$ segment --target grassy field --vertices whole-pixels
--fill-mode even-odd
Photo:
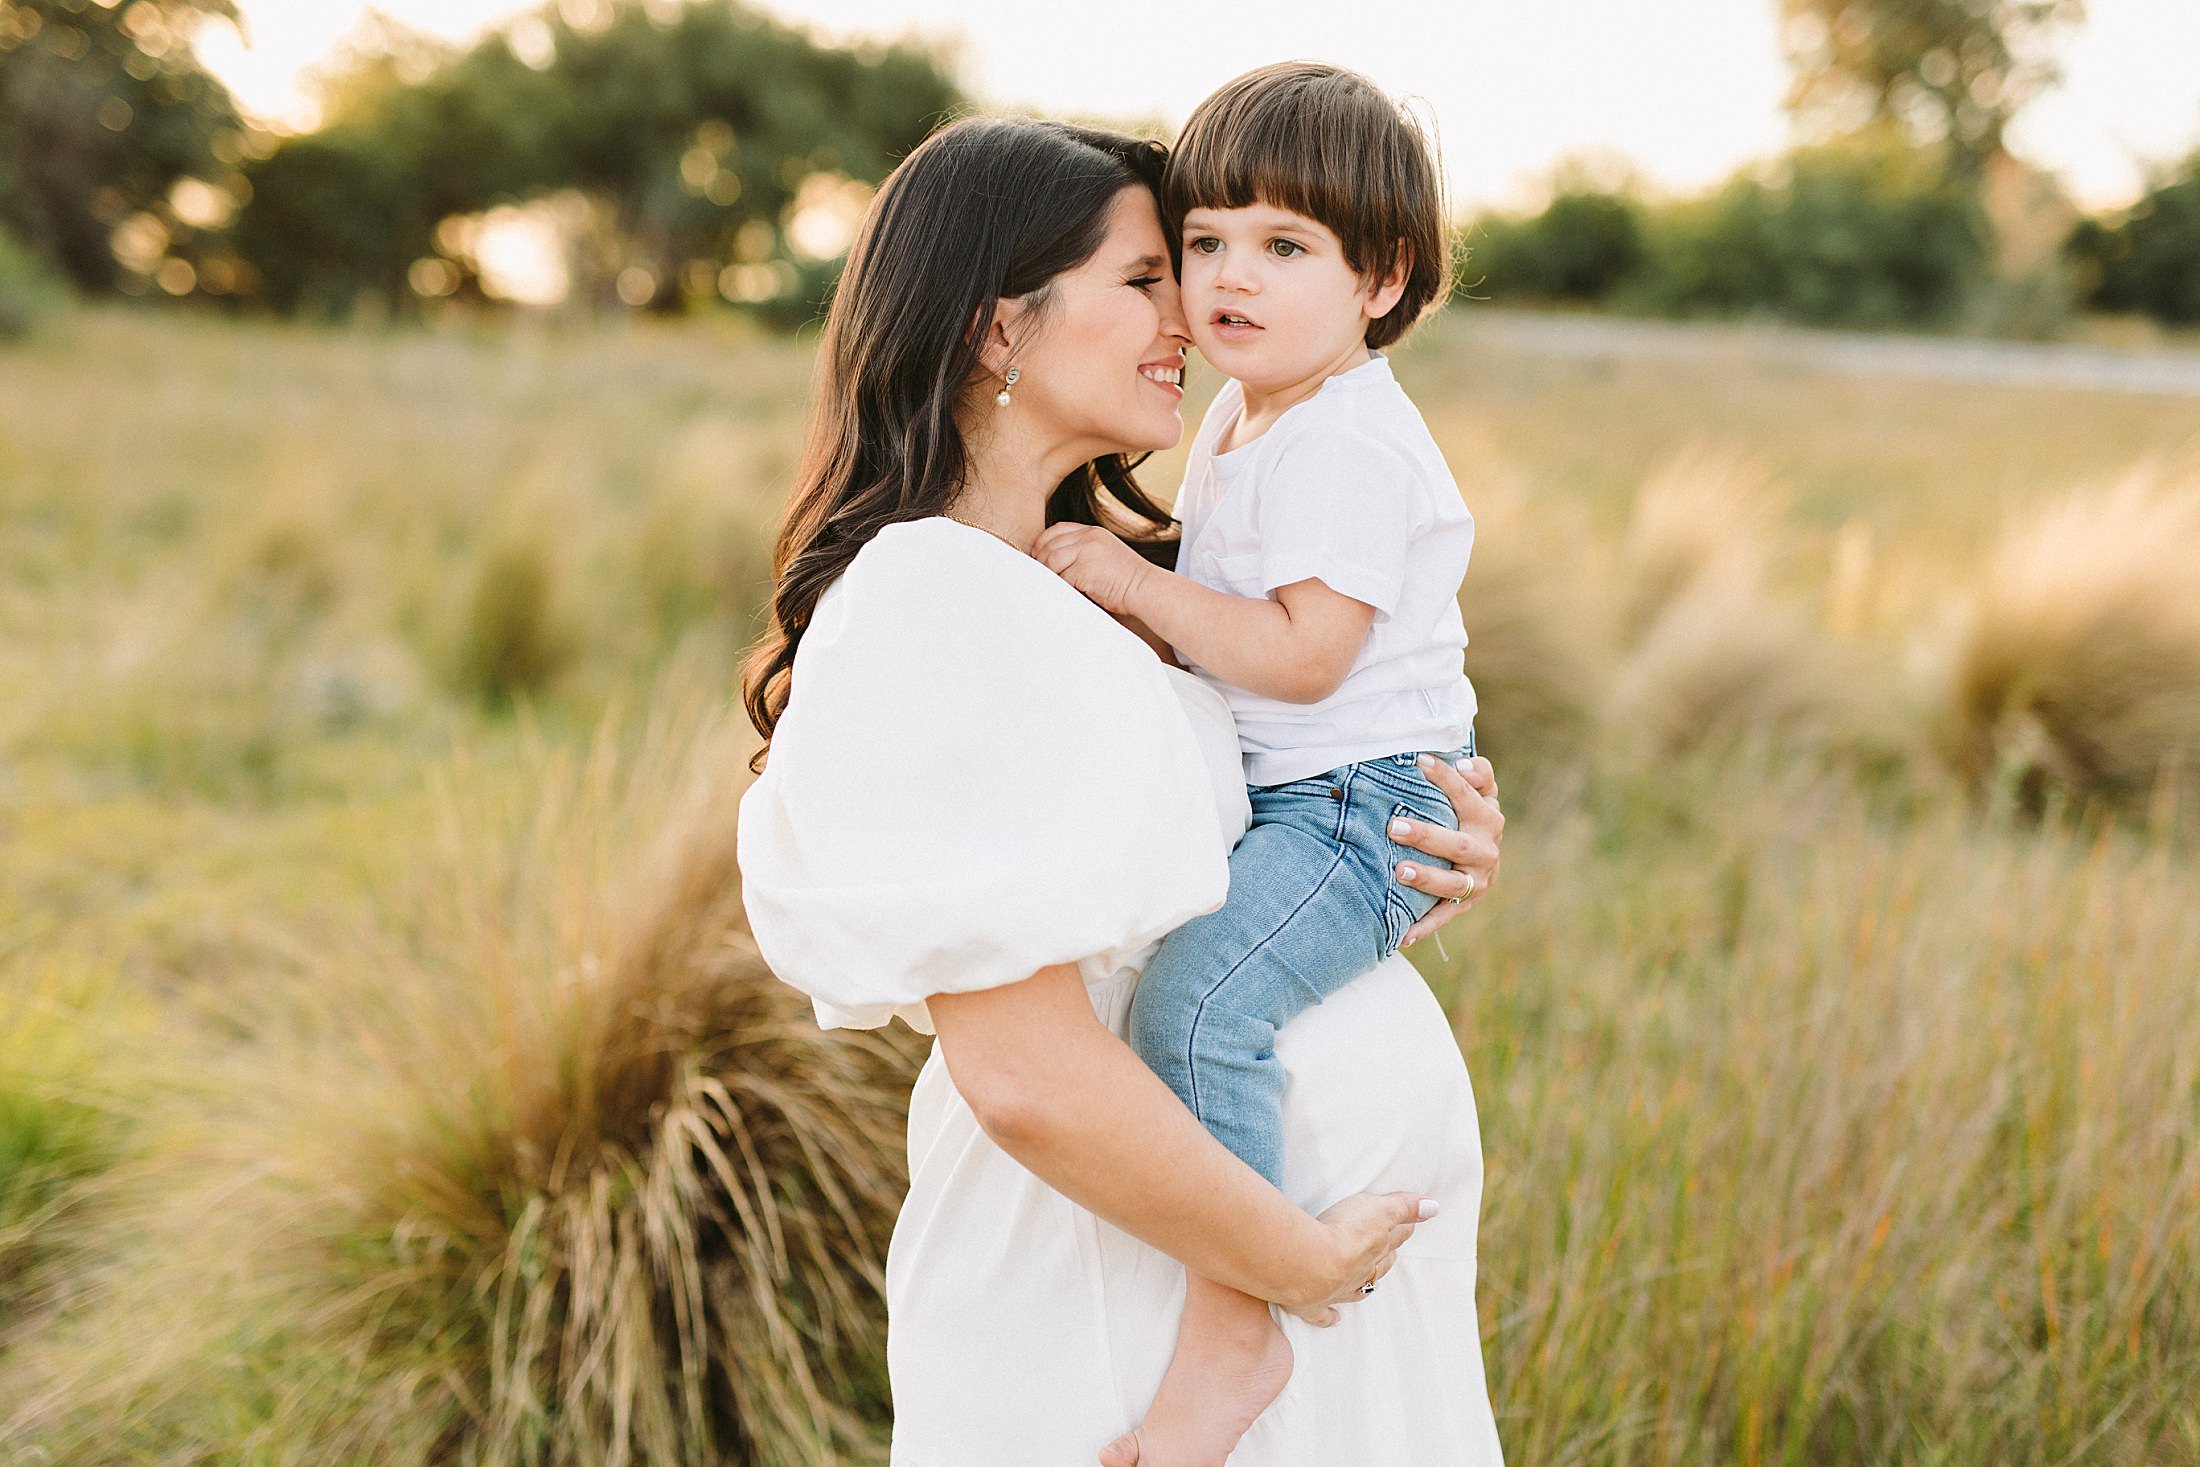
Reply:
[[[0,1463],[877,1463],[884,1411],[877,1291],[912,1041],[821,1036],[742,937],[729,841],[751,736],[729,704],[736,655],[752,632],[809,377],[805,347],[711,324],[566,332],[519,320],[373,335],[98,310],[0,354]],[[2191,403],[1672,364],[1579,364],[1494,352],[1462,317],[1429,329],[1400,358],[1482,529],[1465,598],[1470,658],[1510,814],[1503,885],[1422,964],[1453,1013],[1480,1097],[1487,1155],[1481,1325],[1509,1460],[1531,1464],[2200,1462],[2200,653],[2200,444]]]

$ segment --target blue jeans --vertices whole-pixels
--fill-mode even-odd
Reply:
[[[1253,824],[1231,854],[1228,896],[1222,908],[1177,927],[1163,942],[1140,980],[1130,1013],[1131,1043],[1217,1139],[1275,1184],[1281,1185],[1281,1105],[1284,1075],[1273,1049],[1277,1029],[1395,951],[1406,931],[1437,899],[1402,885],[1391,874],[1402,860],[1446,869],[1449,863],[1391,840],[1387,824],[1398,816],[1457,829],[1451,802],[1418,770],[1413,752],[1357,762],[1299,781],[1249,789]],[[1464,747],[1438,753],[1452,764],[1473,754],[1472,731]]]

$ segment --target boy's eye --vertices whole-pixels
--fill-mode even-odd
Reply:
[[[1277,239],[1271,242],[1271,247],[1281,258],[1289,258],[1297,254],[1304,253],[1304,247],[1293,241],[1285,239]]]
[[[1221,247],[1221,240],[1208,236],[1201,236],[1187,242],[1186,248],[1193,252],[1203,254],[1213,254]]]

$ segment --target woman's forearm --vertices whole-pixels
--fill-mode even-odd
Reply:
[[[1336,1264],[1328,1231],[1212,1138],[1184,1106],[1120,1039],[1098,1022],[1075,967],[1044,969],[1030,980],[974,994],[934,996],[929,1005],[950,1074],[992,1140],[1034,1174],[1065,1196],[1200,1273],[1248,1293],[1291,1306],[1319,1296],[1314,1287]]]

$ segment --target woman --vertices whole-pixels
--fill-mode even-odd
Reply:
[[[1070,518],[1152,541],[1170,522],[1129,478],[1130,457],[1176,441],[1185,330],[1155,195],[1165,155],[1158,145],[1058,124],[966,120],[922,144],[884,186],[851,253],[825,333],[811,437],[780,542],[773,633],[749,670],[748,705],[770,748],[740,815],[744,894],[759,945],[779,976],[812,994],[824,1025],[873,1027],[898,1016],[939,1037],[910,1100],[910,1194],[895,1228],[887,1270],[895,1467],[1083,1467],[1139,1419],[1170,1357],[1186,1266],[1284,1307],[1298,1369],[1231,1459],[1241,1467],[1371,1462],[1471,1467],[1500,1460],[1482,1375],[1472,1287],[1481,1159],[1471,1090],[1446,1018],[1410,966],[1396,956],[1285,1028],[1276,1047],[1286,1070],[1286,1187],[1278,1192],[1215,1142],[1120,1040],[1139,965],[1168,929],[1219,904],[1247,809],[1234,734],[1221,701],[1027,556],[1045,524]],[[1485,764],[1467,781],[1442,770],[1462,831],[1420,826],[1403,839],[1459,869],[1408,862],[1400,878],[1444,898],[1488,889],[1502,821]]]

